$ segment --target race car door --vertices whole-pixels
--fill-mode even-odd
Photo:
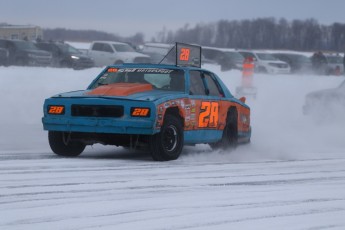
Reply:
[[[195,106],[195,124],[193,128],[193,137],[190,136],[191,142],[200,143],[204,142],[207,143],[216,141],[220,139],[222,134],[221,130],[219,130],[219,113],[221,112],[221,108],[220,104],[224,94],[219,86],[216,80],[211,73],[203,71],[190,71],[189,78],[189,89],[190,99],[194,102]]]

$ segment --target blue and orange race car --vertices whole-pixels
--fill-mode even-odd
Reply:
[[[72,157],[77,156],[82,153],[86,146],[97,143],[120,146],[136,149],[149,149],[153,160],[164,161],[177,159],[182,151],[184,145],[189,145],[201,143],[208,143],[214,148],[231,148],[240,143],[250,142],[251,133],[250,118],[250,109],[245,103],[245,98],[238,99],[234,97],[216,74],[201,68],[201,47],[177,42],[174,48],[176,59],[176,64],[126,64],[109,66],[103,70],[89,86],[86,90],[77,91],[59,94],[45,100],[43,123],[44,129],[48,131],[49,143],[53,152],[58,155]]]

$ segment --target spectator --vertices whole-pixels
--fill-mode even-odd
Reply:
[[[321,51],[317,51],[319,52],[314,53],[311,59],[313,68],[315,72],[315,73],[320,74],[326,74],[326,68],[327,60],[326,58]]]

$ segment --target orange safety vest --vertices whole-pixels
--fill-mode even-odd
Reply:
[[[246,58],[243,63],[242,76],[242,87],[252,87],[253,76],[254,70],[254,63],[252,59]]]
[[[242,76],[245,77],[252,77],[254,72],[254,62],[247,59],[245,59],[243,63]]]

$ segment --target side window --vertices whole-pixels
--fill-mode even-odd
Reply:
[[[103,45],[100,43],[94,43],[92,49],[93,50],[98,51],[102,51],[102,49]]]
[[[197,71],[191,71],[190,74],[190,87],[189,91],[190,95],[206,95],[205,90],[204,84],[203,81],[201,72]]]
[[[47,44],[43,44],[39,43],[36,45],[41,49],[49,51],[51,51],[51,47]]]
[[[113,53],[113,51],[110,45],[108,44],[103,44],[103,48],[102,51],[109,52],[109,53]]]
[[[216,58],[216,52],[214,50],[210,49],[203,49],[203,55],[207,58],[212,59]]]
[[[254,54],[247,52],[241,52],[242,55],[246,58],[250,57],[254,59],[255,60],[256,59]]]
[[[205,80],[206,80],[209,92],[209,96],[222,96],[223,94],[220,90],[219,86],[218,85],[213,77],[207,73],[205,73],[204,76],[205,76]]]

